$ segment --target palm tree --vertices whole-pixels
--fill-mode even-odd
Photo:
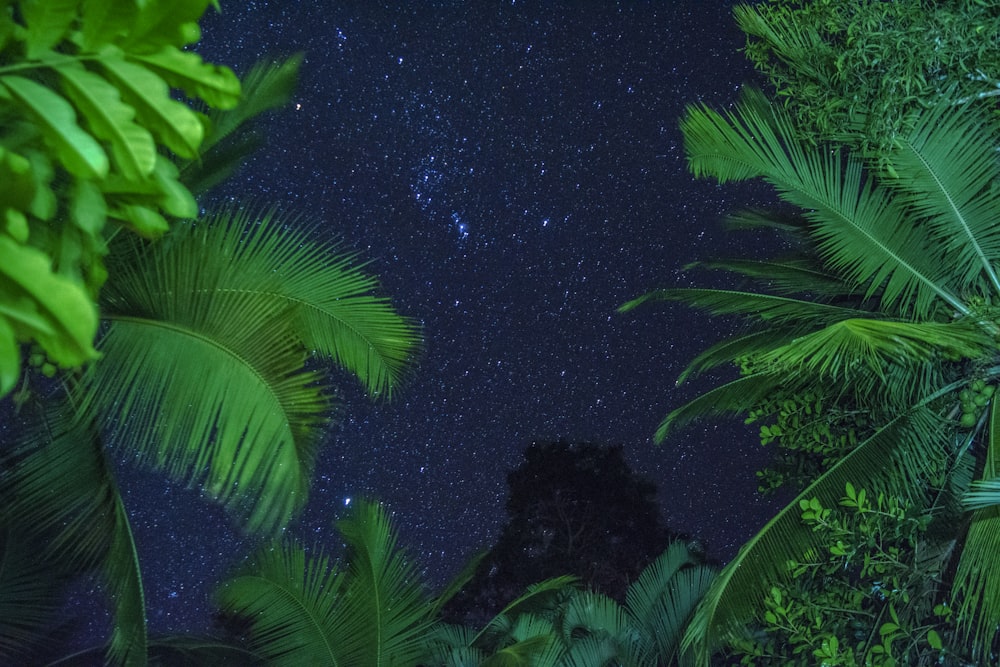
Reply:
[[[741,376],[672,411],[656,431],[661,442],[674,427],[704,415],[749,411],[779,392],[821,395],[832,401],[846,396],[879,421],[866,439],[830,465],[752,538],[720,575],[700,607],[684,641],[706,665],[711,651],[738,634],[745,623],[762,611],[769,583],[790,578],[785,564],[822,545],[800,524],[800,502],[815,498],[825,506],[837,505],[847,482],[923,501],[927,493],[941,487],[940,471],[957,469],[963,456],[975,456],[985,480],[994,476],[1000,450],[996,402],[967,432],[959,431],[960,393],[978,380],[988,387],[1000,376],[996,343],[1000,297],[1000,228],[993,219],[1000,203],[995,127],[983,117],[964,108],[937,107],[915,116],[913,130],[900,137],[884,171],[872,175],[860,158],[829,148],[810,148],[797,141],[793,126],[784,113],[753,94],[725,116],[704,107],[690,108],[681,124],[692,172],[726,181],[761,177],[774,186],[782,199],[803,209],[797,218],[781,219],[755,214],[741,217],[742,224],[770,225],[793,233],[804,254],[792,259],[717,264],[770,286],[770,291],[659,290],[624,305],[626,311],[649,299],[682,300],[715,313],[740,314],[751,323],[748,331],[702,352],[682,377],[731,361],[743,368]],[[989,656],[1000,620],[1000,516],[994,496],[986,498],[968,519],[952,588],[961,642],[968,642],[979,656]],[[972,448],[956,446],[961,441],[975,442]]]

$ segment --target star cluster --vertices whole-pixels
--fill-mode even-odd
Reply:
[[[373,404],[344,376],[344,415],[322,450],[308,510],[289,532],[336,547],[332,523],[356,497],[376,497],[389,505],[406,544],[436,584],[448,579],[474,551],[489,546],[504,521],[505,478],[530,440],[563,438],[624,445],[633,467],[657,483],[666,525],[707,539],[712,555],[727,559],[773,508],[756,496],[753,471],[763,463],[760,448],[742,427],[705,422],[679,433],[660,449],[651,442],[658,420],[708,384],[675,387],[673,382],[690,357],[729,331],[727,322],[714,321],[679,306],[649,307],[625,316],[614,312],[621,303],[655,287],[694,284],[681,267],[698,258],[754,253],[754,239],[733,239],[721,232],[724,213],[771,198],[763,185],[725,186],[695,180],[686,172],[677,121],[685,105],[698,102],[724,107],[754,75],[737,50],[743,45],[726,2],[535,2],[504,0],[306,3],[257,0],[223,4],[223,13],[205,17],[199,54],[244,73],[259,58],[305,52],[300,85],[292,104],[265,123],[269,142],[220,192],[226,198],[273,203],[315,221],[315,235],[360,252],[399,311],[421,322],[426,342],[418,367],[392,401]],[[140,547],[152,632],[203,629],[208,622],[210,587],[251,545],[230,528],[220,511],[153,475],[129,473],[125,485]]]

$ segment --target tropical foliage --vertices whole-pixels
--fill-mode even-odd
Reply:
[[[348,549],[344,565],[337,565],[321,550],[308,551],[292,541],[267,544],[218,590],[220,610],[246,620],[246,640],[251,651],[263,658],[268,665],[415,665],[423,650],[423,637],[432,624],[435,610],[411,558],[397,548],[397,539],[386,510],[373,502],[360,502],[349,518],[337,523]]]
[[[4,178],[0,198],[6,218],[0,233],[0,265],[17,276],[0,290],[0,396],[22,380],[13,397],[21,425],[0,454],[5,605],[0,630],[0,656],[30,660],[46,642],[65,582],[96,574],[111,604],[114,625],[105,656],[110,664],[140,665],[157,656],[231,658],[230,648],[212,642],[149,642],[141,568],[112,459],[127,459],[164,472],[224,503],[249,532],[276,534],[306,501],[315,453],[325,425],[336,413],[334,384],[323,368],[333,366],[357,377],[372,397],[390,398],[410,370],[420,335],[415,326],[374,293],[376,281],[359,268],[354,254],[315,240],[303,220],[268,209],[229,205],[195,221],[175,222],[165,240],[166,217],[196,217],[194,196],[223,180],[259,142],[248,122],[288,100],[301,58],[256,65],[242,87],[229,70],[205,65],[196,54],[179,48],[197,40],[197,21],[208,2],[6,3],[1,14],[0,108],[8,122],[0,139],[0,154],[20,180]],[[174,99],[178,90],[202,101],[204,114]],[[21,341],[33,340],[27,373],[20,370]],[[58,366],[79,366],[100,351],[101,361],[54,376]],[[88,351],[71,358],[59,352],[74,346]]]
[[[686,664],[680,648],[680,639],[692,612],[714,577],[714,569],[702,563],[684,542],[677,541],[646,567],[628,589],[624,606],[603,594],[573,587],[574,578],[556,577],[528,587],[526,592],[511,602],[478,632],[466,626],[440,625],[428,639],[432,657],[430,664],[451,667],[462,665],[527,665],[559,667],[579,667],[610,664],[630,666]]]
[[[205,133],[203,117],[173,95],[178,91],[218,109],[234,108],[240,98],[240,83],[229,69],[204,63],[197,54],[184,48],[199,38],[198,22],[211,0],[103,0],[80,2],[5,1],[0,15],[0,172],[0,397],[12,391],[20,374],[21,342],[35,341],[54,364],[74,368],[98,356],[93,344],[98,324],[95,296],[107,277],[103,262],[107,238],[121,227],[151,238],[160,236],[169,228],[168,217],[190,218],[198,214],[194,198],[180,180],[172,158],[195,159]]]
[[[782,199],[803,209],[800,216],[743,215],[737,221],[744,226],[767,225],[787,231],[799,252],[791,258],[714,264],[756,281],[761,290],[659,290],[626,305],[625,310],[651,299],[682,300],[713,312],[743,314],[750,326],[744,334],[711,347],[692,363],[691,373],[732,361],[742,369],[740,377],[671,412],[656,434],[661,441],[673,427],[704,415],[758,410],[776,395],[795,395],[800,403],[819,400],[821,414],[831,402],[863,415],[865,437],[846,444],[819,462],[818,474],[744,548],[722,572],[697,613],[684,644],[697,648],[703,662],[720,642],[741,636],[743,624],[766,613],[771,587],[785,585],[793,576],[787,562],[802,563],[828,547],[820,531],[803,529],[803,508],[837,506],[849,482],[878,498],[895,498],[920,512],[930,510],[941,493],[962,494],[949,472],[975,465],[985,480],[993,478],[997,445],[992,392],[981,391],[995,384],[997,319],[1000,286],[995,269],[1000,256],[1000,232],[990,212],[997,210],[996,127],[969,108],[934,107],[918,115],[887,158],[897,178],[872,176],[861,157],[803,143],[788,115],[752,94],[725,116],[703,107],[690,109],[681,124],[693,173],[726,181],[760,177],[774,185]],[[955,645],[967,644],[976,659],[991,659],[1000,612],[997,607],[1000,565],[996,558],[996,509],[990,497],[962,523],[950,523],[962,543],[948,602],[955,611]],[[981,405],[971,398],[976,387]]]
[[[733,9],[739,27],[747,34],[746,55],[756,68],[766,75],[778,98],[796,119],[796,132],[810,141],[845,141],[867,153],[881,155],[892,149],[898,135],[912,127],[910,116],[916,111],[942,103],[953,104],[992,98],[1000,93],[1000,59],[994,46],[1000,36],[1000,5],[980,0],[953,0],[930,3],[914,0],[887,2],[844,0],[801,2],[797,0],[772,0],[760,3],[738,5]]]

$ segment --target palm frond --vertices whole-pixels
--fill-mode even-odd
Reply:
[[[800,294],[805,293],[821,297],[842,296],[850,292],[838,275],[825,270],[814,261],[800,256],[779,260],[757,260],[733,259],[697,262],[695,266],[738,273],[761,281],[766,288],[784,295]]]
[[[801,373],[815,377],[842,381],[859,378],[859,373],[884,382],[886,369],[890,365],[912,365],[926,362],[939,355],[955,355],[961,358],[977,358],[993,345],[993,341],[980,327],[961,323],[909,322],[864,318],[849,318],[829,325],[822,329],[802,336],[757,356],[755,362],[765,367],[780,368],[793,375]]]
[[[763,399],[778,388],[789,388],[788,378],[778,373],[760,372],[741,377],[712,389],[670,412],[658,426],[654,434],[654,442],[661,444],[671,431],[692,421],[709,416],[748,411],[761,403]]]
[[[707,370],[729,363],[736,363],[745,358],[761,354],[796,339],[803,333],[802,327],[794,325],[773,326],[724,339],[712,345],[697,355],[684,369],[676,381],[677,386]]]
[[[847,481],[859,486],[907,496],[918,495],[922,480],[940,456],[941,419],[925,406],[954,388],[949,387],[928,397],[924,403],[890,421],[811,483],[747,542],[716,578],[691,620],[682,642],[682,651],[692,651],[700,664],[707,665],[712,652],[742,631],[743,625],[763,611],[766,588],[775,582],[788,581],[791,577],[787,562],[803,560],[825,547],[815,534],[801,523],[801,502],[816,498],[823,507],[833,507],[840,501]]]
[[[373,394],[389,395],[409,367],[418,340],[413,325],[395,313],[386,300],[370,295],[375,280],[351,266],[351,257],[333,255],[330,248],[284,226],[287,220],[272,210],[258,214],[235,207],[180,231],[166,243],[145,250],[133,245],[115,256],[112,277],[101,296],[108,325],[100,344],[106,361],[93,367],[81,402],[115,424],[114,441],[132,451],[140,460],[190,484],[202,484],[205,491],[241,515],[248,531],[274,532],[287,522],[305,501],[319,437],[333,410],[316,372],[305,370],[307,350],[317,350],[356,375]]]
[[[814,328],[823,324],[851,317],[872,316],[871,312],[855,308],[816,302],[797,298],[744,291],[694,288],[671,288],[651,291],[618,307],[618,312],[627,312],[649,301],[681,301],[716,315],[735,314],[747,315],[772,324],[802,323]]]
[[[896,187],[899,197],[913,214],[919,216],[939,251],[940,261],[950,268],[955,281],[954,289],[959,292],[968,291],[985,276],[996,295],[1000,296],[1000,280],[994,267],[1000,258],[1000,229],[996,224],[996,212],[1000,206],[1000,191],[994,186],[1000,179],[1000,165],[996,158],[996,135],[987,118],[977,110],[962,106],[945,105],[921,111],[914,119],[913,128],[897,139],[896,149],[887,156],[899,177],[888,182]]]
[[[98,569],[111,602],[114,624],[107,652],[108,664],[125,665],[145,661],[147,636],[146,614],[142,576],[131,528],[113,473],[94,424],[75,416],[67,405],[54,400],[46,407],[37,410],[8,454],[13,464],[10,475],[3,489],[5,522],[12,522],[37,540],[45,539],[44,559],[50,558],[79,575]]]
[[[373,502],[360,502],[349,518],[340,521],[337,525],[347,545],[350,565],[349,578],[340,617],[350,638],[343,643],[347,664],[379,666],[414,664],[423,651],[424,635],[433,624],[430,599],[411,559],[397,548],[397,535],[384,508]]]
[[[208,131],[201,144],[199,158],[182,163],[180,169],[180,180],[195,195],[205,193],[226,179],[240,167],[252,153],[264,143],[263,137],[249,122],[261,114],[287,104],[290,99],[297,81],[302,55],[297,54],[281,61],[263,60],[254,65],[241,82],[241,100],[236,107],[226,110],[207,108]]]
[[[62,588],[67,579],[65,574],[60,574],[43,551],[39,554],[38,544],[28,535],[6,527],[0,534],[0,654],[7,660],[21,664],[28,664],[31,654],[47,641],[53,618],[63,603],[64,592]]]
[[[230,644],[211,637],[202,637],[186,635],[153,638],[149,643],[149,666],[154,667],[226,667],[237,665],[249,667],[261,667],[265,664],[262,658],[243,647]]]
[[[885,308],[897,307],[918,317],[929,312],[938,298],[965,314],[968,308],[947,288],[948,266],[938,261],[938,252],[920,227],[912,224],[903,205],[866,175],[861,159],[831,151],[820,151],[808,148],[797,141],[789,118],[780,110],[759,101],[759,95],[738,105],[734,111],[724,116],[706,107],[689,108],[681,124],[690,167],[696,176],[711,175],[721,182],[761,177],[775,186],[781,198],[804,209],[817,247],[827,266],[855,288],[865,290],[865,298],[877,295]]]
[[[953,603],[957,611],[957,623],[959,631],[978,656],[985,660],[990,655],[1000,627],[1000,564],[996,555],[1000,552],[1000,505],[986,504],[985,500],[998,500],[995,483],[1000,473],[1000,403],[994,399],[990,409],[989,434],[982,481],[973,483],[978,492],[972,490],[963,500],[963,506],[974,508],[952,587]]]
[[[572,597],[564,610],[561,627],[562,640],[567,645],[566,662],[573,665],[582,652],[590,654],[596,651],[605,659],[591,664],[608,664],[608,660],[612,658],[624,665],[638,665],[642,659],[640,655],[641,646],[634,635],[629,616],[616,601],[604,595],[590,591],[581,591]]]
[[[345,660],[342,649],[336,642],[342,635],[335,621],[337,608],[341,604],[345,580],[344,573],[331,565],[329,558],[321,550],[308,555],[302,546],[291,542],[269,544],[260,549],[235,575],[225,581],[215,595],[221,611],[244,617],[250,621],[249,650],[261,657],[268,665],[281,666],[318,665],[345,666],[355,664]]]
[[[229,206],[210,216],[205,221],[214,242],[227,249],[240,270],[230,274],[226,289],[260,293],[291,309],[294,316],[293,328],[307,349],[330,359],[356,377],[371,395],[389,397],[410,371],[419,346],[419,329],[413,321],[398,314],[387,298],[374,296],[378,281],[356,266],[356,255],[339,252],[337,247],[312,242],[305,231],[295,230],[288,225],[295,221],[273,209],[262,211]]]
[[[579,582],[577,576],[563,575],[544,580],[528,586],[524,592],[505,606],[473,639],[473,645],[486,648],[497,644],[497,636],[509,633],[512,628],[512,619],[524,614],[554,608],[565,599],[570,592],[574,591]]]
[[[91,367],[80,404],[86,409],[95,409],[104,422],[113,424],[111,443],[129,452],[138,462],[163,470],[173,478],[193,484],[202,483],[205,492],[242,516],[247,531],[272,533],[284,526],[305,501],[320,433],[330,403],[315,383],[316,373],[300,371],[305,359],[282,313],[270,312],[271,303],[254,304],[244,299],[244,309],[233,307],[229,313],[214,312],[232,327],[227,331],[206,331],[165,318],[110,315],[113,319],[99,345],[106,359]]]
[[[655,657],[655,664],[674,664],[684,630],[695,608],[708,589],[715,576],[715,569],[699,563],[692,557],[686,543],[677,541],[645,568],[636,581],[630,585],[626,595],[626,611],[632,619],[633,626],[642,630],[647,654]]]

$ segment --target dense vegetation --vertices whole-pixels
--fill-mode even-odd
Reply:
[[[660,530],[648,483],[632,478],[617,450],[552,442],[527,449],[527,465],[511,474],[511,523],[501,542],[439,595],[431,596],[380,505],[364,501],[338,526],[349,551],[341,560],[279,534],[305,502],[320,436],[336,414],[336,391],[324,369],[337,366],[355,376],[373,398],[390,399],[411,371],[420,336],[348,254],[313,240],[299,219],[273,209],[235,205],[200,217],[197,196],[215,185],[254,147],[253,119],[287,100],[300,60],[260,64],[243,81],[191,51],[210,0],[7,0],[0,15],[0,395],[22,425],[0,451],[0,653],[5,661],[41,663],[58,658],[59,610],[65,586],[84,577],[101,582],[114,618],[107,644],[61,662],[127,664],[662,665],[666,664],[993,665],[1000,650],[1000,408],[995,400],[1000,368],[1000,260],[998,128],[992,101],[1000,87],[995,41],[1000,33],[1000,4],[981,0],[874,2],[776,0],[735,9],[751,61],[770,79],[770,92],[749,91],[729,112],[690,107],[681,122],[691,171],[724,182],[762,177],[796,211],[735,213],[733,227],[777,229],[792,251],[768,258],[706,261],[701,268],[733,273],[752,289],[659,289],[622,307],[665,299],[747,319],[746,330],[698,355],[681,379],[726,363],[740,376],[670,413],[656,434],[660,441],[691,420],[728,412],[742,415],[777,456],[759,475],[762,492],[789,487],[796,495],[717,576],[696,548]],[[113,451],[206,492],[265,544],[217,590],[221,627],[212,637],[149,638],[140,563],[110,457]],[[457,616],[475,621],[445,624],[441,612],[453,597]],[[617,491],[602,500],[586,489]]]

